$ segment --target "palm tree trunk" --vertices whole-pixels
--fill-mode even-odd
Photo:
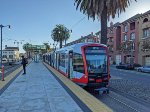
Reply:
[[[62,38],[60,41],[60,48],[62,48]]]
[[[101,43],[103,44],[107,44],[107,10],[106,1],[104,4],[104,8],[101,15]]]
[[[66,37],[65,39],[65,46],[66,44]]]

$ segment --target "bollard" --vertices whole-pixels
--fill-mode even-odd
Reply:
[[[2,73],[2,81],[6,81],[4,79],[4,65],[2,65],[2,71],[1,69]]]

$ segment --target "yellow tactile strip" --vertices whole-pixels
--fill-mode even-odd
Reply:
[[[112,110],[108,107],[93,96],[84,90],[80,87],[75,84],[70,80],[54,69],[48,65],[49,64],[44,63],[47,67],[48,68],[64,83],[80,100],[86,105],[87,105],[88,108],[93,112],[112,112]]]

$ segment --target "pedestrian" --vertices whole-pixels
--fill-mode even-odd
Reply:
[[[22,57],[22,63],[21,63],[23,66],[24,73],[22,74],[26,74],[26,68],[27,60],[23,55]]]

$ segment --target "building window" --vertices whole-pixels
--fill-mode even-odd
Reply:
[[[109,40],[109,42],[113,42],[113,37],[110,37]]]
[[[135,33],[133,31],[130,35],[130,40],[134,40],[135,38]]]
[[[126,24],[124,27],[124,31],[127,32],[128,30],[128,28]]]
[[[127,43],[126,45],[125,43],[125,49],[129,48],[128,47]]]
[[[144,38],[149,36],[149,30],[150,29],[146,28],[144,29],[143,30],[143,36]]]
[[[135,28],[135,22],[131,22],[133,23],[130,23],[130,30],[134,30]]]
[[[7,58],[7,55],[3,55],[3,58]]]
[[[108,47],[109,52],[113,52],[113,46],[109,46],[111,47]]]
[[[135,43],[132,43],[131,46],[131,50],[135,50]]]
[[[146,17],[143,21],[143,23],[146,22],[148,22],[148,19]]]
[[[112,34],[113,33],[113,29],[110,29],[110,34]]]
[[[13,55],[9,55],[9,58],[12,59],[13,59]]]
[[[124,38],[124,39],[122,40],[127,41],[127,35],[125,33]]]

